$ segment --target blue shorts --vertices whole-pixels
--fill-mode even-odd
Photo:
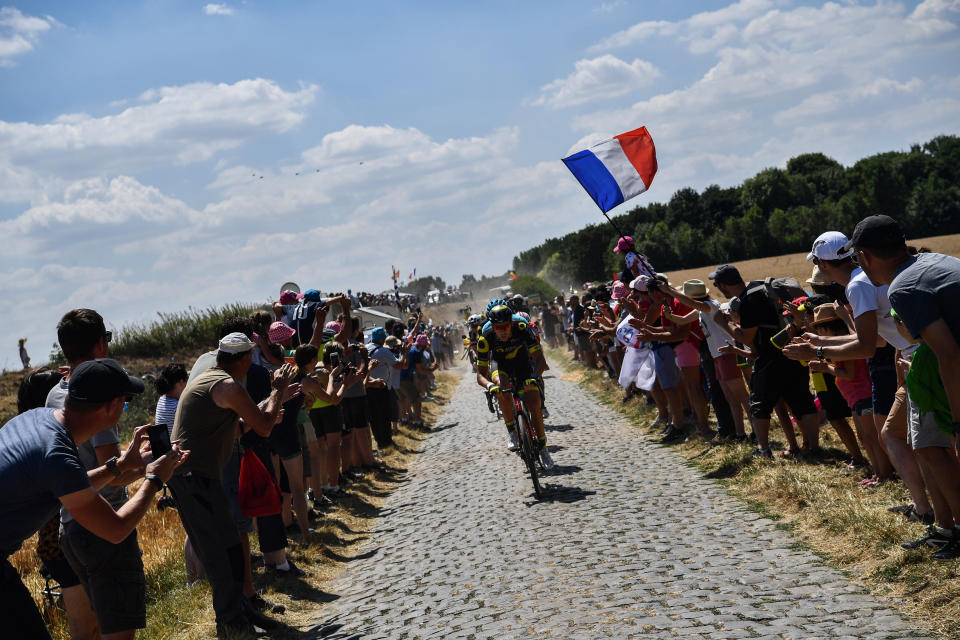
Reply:
[[[671,389],[677,386],[680,381],[680,371],[677,365],[675,352],[673,347],[665,343],[658,343],[652,349],[654,355],[655,367],[657,381],[662,389]]]

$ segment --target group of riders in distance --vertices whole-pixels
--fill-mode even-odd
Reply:
[[[543,419],[549,416],[544,405],[543,372],[548,369],[541,346],[539,329],[524,310],[525,303],[522,296],[516,295],[508,301],[501,299],[490,300],[484,313],[470,315],[467,320],[469,334],[463,341],[475,370],[477,382],[486,392],[489,407],[503,417],[508,433],[508,449],[521,455],[528,468],[538,498],[541,492],[537,476],[537,467],[548,470],[554,467],[554,463],[547,449]],[[496,398],[496,408],[491,399]]]

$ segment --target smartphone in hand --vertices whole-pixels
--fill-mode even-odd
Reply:
[[[151,448],[152,455],[155,460],[169,452],[172,448],[168,426],[164,424],[149,425],[147,432]]]

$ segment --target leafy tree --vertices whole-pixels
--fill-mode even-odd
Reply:
[[[864,158],[848,168],[822,153],[804,153],[788,160],[785,168],[768,168],[745,180],[741,186],[723,188],[712,184],[700,193],[690,187],[677,190],[668,202],[637,206],[613,219],[618,228],[633,235],[638,252],[644,253],[659,270],[716,264],[807,249],[814,238],[826,229],[851,233],[856,223],[868,214],[885,213],[901,221],[909,237],[960,232],[960,137],[942,135],[904,151],[891,151]],[[593,224],[520,253],[512,262],[519,273],[534,273],[560,286],[607,278],[622,269],[622,257],[612,252],[618,237],[608,224]]]
[[[541,295],[541,299],[551,299],[559,295],[559,291],[548,282],[539,277],[531,275],[520,275],[515,279],[510,282],[513,292],[528,297],[535,294]]]
[[[559,288],[565,289],[574,283],[574,279],[560,251],[556,251],[547,259],[543,267],[537,275],[538,278],[548,282]]]

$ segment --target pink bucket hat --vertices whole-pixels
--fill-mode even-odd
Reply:
[[[276,343],[280,343],[287,340],[297,332],[292,328],[280,321],[277,321],[271,324],[268,335],[271,342]]]
[[[281,293],[279,300],[280,303],[286,305],[295,303],[302,295],[290,290],[286,290]]]
[[[612,290],[611,298],[615,300],[619,300],[627,296],[628,292],[627,286],[622,281],[618,281],[614,283]]]
[[[634,242],[632,237],[628,236],[621,236],[618,241],[616,246],[613,251],[618,252],[632,250],[634,246]]]
[[[324,325],[324,329],[331,330],[339,332],[342,327],[340,322],[334,321],[329,321]]]
[[[420,349],[425,348],[429,345],[429,340],[426,335],[421,334],[416,337],[415,343],[416,347]]]

